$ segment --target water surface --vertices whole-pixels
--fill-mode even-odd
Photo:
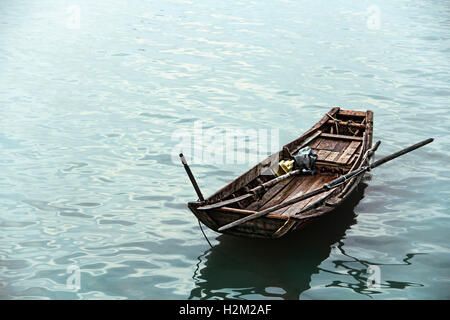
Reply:
[[[450,299],[449,211],[449,153],[450,8],[447,1],[279,1],[107,1],[31,1],[3,0],[0,5],[0,204],[0,298],[61,299],[221,299]],[[176,134],[191,131],[196,122],[218,130],[256,129],[279,130],[279,145],[287,143],[309,128],[335,105],[350,109],[375,111],[375,140],[382,140],[379,157],[431,136],[436,142],[374,171],[340,211],[302,233],[273,241],[239,239],[205,230],[214,247],[210,249],[185,203],[196,199],[182,166],[171,159],[178,152]],[[199,164],[191,166],[206,196],[250,167],[250,163],[236,164]],[[82,274],[79,291],[67,288],[69,266],[77,266]],[[379,266],[382,282],[379,288],[367,288],[368,267]]]

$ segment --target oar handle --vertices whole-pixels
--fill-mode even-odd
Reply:
[[[372,169],[377,167],[385,163],[405,154],[421,147],[434,141],[434,139],[433,138],[429,138],[404,149],[392,154],[378,160],[371,164],[370,167]]]
[[[421,147],[434,141],[434,138],[429,138],[392,154],[382,158],[367,166],[362,167],[349,173],[338,178],[324,185],[325,189],[330,189],[364,172],[377,167],[387,162],[392,160],[405,154]],[[370,151],[375,152],[379,145],[379,140],[369,152]]]
[[[331,189],[341,184],[346,182],[348,180],[360,174],[368,169],[368,167],[362,167],[358,169],[351,172],[336,179],[331,181],[331,182],[324,184],[323,188],[324,187],[327,190]]]

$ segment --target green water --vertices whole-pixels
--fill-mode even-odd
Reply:
[[[449,194],[449,154],[450,7],[448,1],[132,1],[31,1],[3,0],[0,5],[0,165],[0,299],[67,299],[202,299],[206,298],[275,299],[450,299]],[[374,140],[382,140],[378,158],[431,136],[436,142],[372,171],[342,209],[302,233],[272,241],[233,238],[205,230],[213,246],[211,250],[185,203],[197,199],[181,165],[172,159],[179,151],[179,134],[190,134],[200,120],[203,126],[220,131],[247,130],[276,130],[280,147],[300,135],[335,105],[348,109],[374,110]],[[204,194],[208,195],[249,168],[251,163],[199,163],[191,166]],[[70,265],[80,269],[80,290],[67,287]],[[379,267],[381,284],[375,288],[367,285],[369,267]]]

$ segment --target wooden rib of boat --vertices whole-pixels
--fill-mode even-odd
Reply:
[[[365,153],[372,147],[373,127],[373,111],[356,111],[344,110],[334,107],[325,116],[310,129],[302,135],[243,174],[216,192],[204,201],[189,202],[188,207],[200,221],[211,229],[217,232],[220,227],[254,213],[282,203],[313,190],[348,172],[359,168],[365,164],[363,160]],[[267,215],[244,223],[224,231],[222,233],[240,236],[259,238],[278,238],[290,232],[297,231],[314,221],[318,220],[321,215],[330,213],[346,199],[362,179],[364,175],[359,175],[336,188],[278,210]],[[198,210],[199,207],[238,197],[245,194],[250,190],[273,178],[265,173],[268,168],[274,163],[284,159],[292,159],[292,155],[305,146],[309,146],[318,156],[316,163],[316,173],[312,175],[297,175],[282,181],[269,188],[263,193],[223,207],[206,210]],[[315,214],[312,218],[304,219],[305,215]]]

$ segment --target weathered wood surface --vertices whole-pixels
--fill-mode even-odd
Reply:
[[[275,196],[262,206],[259,210],[263,210],[281,202],[287,197],[289,196],[289,195],[292,191],[294,189],[305,182],[305,177],[294,177],[286,187],[280,190]]]
[[[311,188],[314,184],[320,177],[317,175],[313,176],[306,176],[302,183],[296,186],[297,187],[286,191],[286,194],[283,200],[273,204],[274,205],[288,201],[294,198],[295,197],[305,193],[305,191],[311,190]],[[273,214],[277,214],[282,215],[285,210],[288,208],[284,208],[273,212]]]
[[[362,162],[365,161],[363,157],[364,157],[366,152],[369,148],[368,146],[369,144],[367,139],[368,135],[364,131],[363,137],[363,141],[358,157],[353,160],[353,164],[350,170],[348,171],[352,171],[360,167],[365,164]],[[362,178],[362,177],[363,176],[352,179],[350,179],[344,186],[342,191],[338,196],[337,198],[344,198],[348,191],[352,190],[354,184],[359,184],[359,183]],[[353,157],[357,156],[355,154]]]
[[[320,194],[314,197],[311,200],[308,204],[304,206],[296,212],[295,211],[291,211],[293,212],[287,215],[292,216],[306,212],[314,208],[319,205],[322,201],[326,200],[326,198],[330,197],[330,195],[336,190],[330,190],[322,194]]]
[[[340,154],[340,152],[335,151],[331,151],[328,156],[323,160],[332,162],[336,160]]]
[[[338,114],[342,116],[349,116],[364,117],[366,116],[366,112],[362,111],[344,110],[339,110]]]
[[[337,140],[327,139],[321,139],[319,144],[315,147],[322,150],[328,150],[333,151],[336,146],[338,142]]]
[[[328,120],[327,123],[333,125],[335,125],[337,123],[339,127],[342,126],[348,126],[358,128],[365,128],[365,125],[363,124],[357,123],[350,121],[342,121]]]
[[[339,163],[343,164],[347,164],[350,159],[352,156],[356,151],[361,144],[361,142],[357,141],[352,141],[350,144],[344,151],[337,161]]]
[[[358,138],[358,141],[344,140],[340,141],[327,138],[321,138],[313,142],[310,146],[316,153],[318,156],[317,161],[321,162],[336,163],[333,165],[344,165],[348,163],[353,163],[349,161],[351,156],[356,152],[357,148],[361,143]]]
[[[367,111],[366,120],[366,127],[365,131],[367,135],[368,139],[368,148],[371,148],[372,146],[373,134],[373,118],[374,116],[372,111],[370,110]]]
[[[336,134],[321,133],[321,137],[325,137],[335,139],[353,140],[362,141],[362,137],[352,136]]]
[[[290,178],[279,183],[271,188],[262,196],[260,200],[254,202],[247,207],[248,210],[255,210],[266,204],[269,201],[292,181],[293,177]]]
[[[264,219],[256,219],[248,223],[246,223],[235,228],[226,231],[227,233],[241,236],[253,237],[258,238],[272,238],[272,236],[279,228],[283,226],[287,219],[287,217],[282,217],[273,215],[269,215],[261,218]],[[216,225],[222,226],[237,220],[246,216],[248,216],[248,214],[229,212],[224,213],[224,212],[220,210],[216,210],[211,213]]]
[[[350,142],[351,141],[345,140],[340,140],[342,141],[338,141],[333,151],[339,152],[340,154],[349,146]]]
[[[317,149],[317,146],[321,143],[322,139],[321,138],[319,139],[314,140],[310,145],[309,143],[309,147],[312,149]]]
[[[324,160],[328,157],[331,152],[332,151],[324,150],[318,150],[317,153],[317,160]]]
[[[313,197],[304,200],[292,205],[292,206],[286,208],[281,214],[281,215],[288,216],[293,215],[299,212],[306,206],[311,203],[316,202],[317,198],[321,196],[321,194],[320,194]],[[303,194],[305,194],[313,190],[317,189],[321,187],[326,183],[332,181],[334,177],[332,176],[319,176],[309,187],[306,191],[306,189],[301,192],[299,192],[290,198],[294,198]],[[330,192],[326,192],[327,194]]]

